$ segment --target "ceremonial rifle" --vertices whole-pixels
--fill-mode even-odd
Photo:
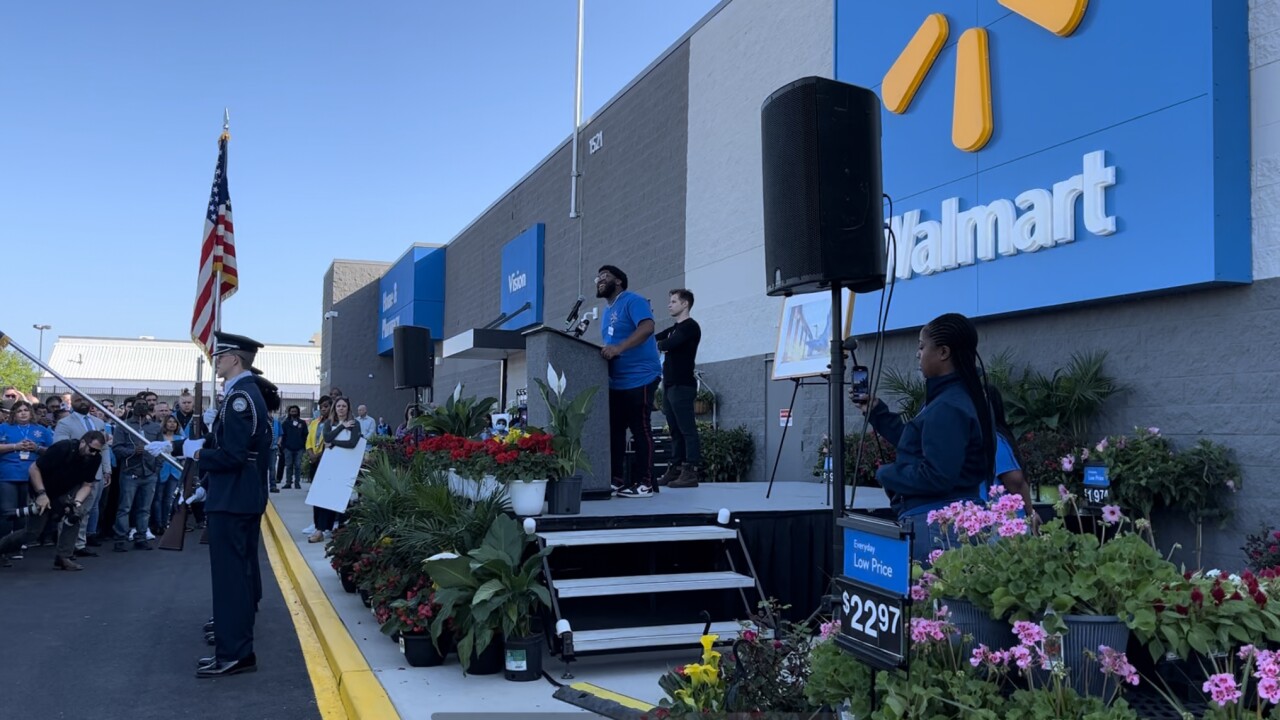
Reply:
[[[184,549],[188,518],[190,507],[187,501],[194,493],[199,481],[199,472],[197,460],[184,457],[180,485],[180,503],[161,539],[159,545],[160,549],[180,551]],[[202,378],[203,362],[199,362],[197,368],[197,377],[194,387],[194,405],[190,427],[191,431],[188,439],[200,439],[203,434],[203,382]]]

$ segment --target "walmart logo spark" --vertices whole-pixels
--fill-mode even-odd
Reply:
[[[986,145],[994,131],[987,31],[983,28],[968,28],[960,37],[958,43],[952,127],[952,142],[959,150],[975,153]],[[946,17],[941,12],[927,16],[883,79],[881,94],[885,107],[895,114],[905,113],[948,38],[949,29]],[[1061,37],[1068,37],[1074,32],[1083,18],[1088,0],[997,0],[1004,7]]]

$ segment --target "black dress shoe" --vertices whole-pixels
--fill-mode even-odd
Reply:
[[[213,632],[209,632],[205,634],[205,640],[209,646],[213,646],[216,644],[215,633]]]
[[[216,656],[208,656],[206,657],[202,657],[197,660],[197,667],[200,668],[207,666],[214,665],[217,661]]]
[[[203,632],[207,634],[214,632],[215,628],[215,624],[213,620],[211,620],[203,625]]]
[[[89,550],[85,548],[74,550],[74,557],[99,557],[99,553]]]
[[[235,661],[216,661],[211,664],[198,667],[196,674],[196,678],[214,678],[256,671],[256,656],[251,654],[245,658]]]

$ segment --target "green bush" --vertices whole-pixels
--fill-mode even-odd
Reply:
[[[698,426],[703,460],[703,473],[705,480],[713,482],[739,482],[746,476],[754,460],[754,438],[745,426],[740,426],[730,429],[714,428],[708,423],[699,422]]]

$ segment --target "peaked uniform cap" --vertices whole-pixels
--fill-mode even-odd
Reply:
[[[262,348],[263,344],[245,336],[217,331],[214,333],[215,345],[212,353],[213,357],[230,352],[237,351],[249,354],[251,356],[256,356],[257,351]],[[249,370],[256,375],[262,375],[262,371],[250,365]]]

